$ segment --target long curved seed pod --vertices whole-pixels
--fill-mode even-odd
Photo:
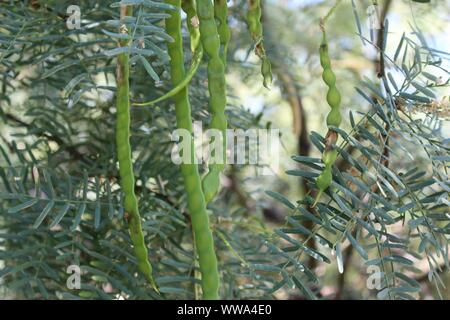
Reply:
[[[227,56],[228,46],[231,36],[230,30],[228,24],[228,11],[227,0],[214,0],[214,11],[215,19],[217,20],[218,24],[217,28],[220,39],[220,41],[222,48],[221,56],[223,64],[226,68],[227,60]]]
[[[148,259],[148,252],[144,240],[141,223],[141,218],[139,212],[137,198],[135,194],[135,181],[131,157],[130,134],[130,113],[129,90],[129,53],[125,52],[118,55],[118,60],[116,74],[117,90],[116,105],[117,109],[116,132],[116,145],[119,164],[119,170],[121,187],[124,194],[124,207],[127,217],[130,234],[138,264],[140,270],[156,291],[157,288],[152,275],[152,267]],[[123,22],[126,16],[132,16],[132,6],[121,5],[120,10],[121,21]],[[120,30],[121,33],[128,33],[127,29],[125,24],[121,23]],[[129,46],[129,40],[121,40],[118,45],[123,46]]]
[[[211,201],[220,189],[220,172],[225,168],[226,154],[226,139],[227,119],[225,114],[226,98],[226,87],[224,69],[224,65],[220,57],[220,41],[214,16],[214,8],[211,0],[197,0],[197,13],[199,18],[201,41],[205,52],[209,59],[207,68],[209,93],[210,97],[209,102],[210,109],[212,116],[210,128],[217,129],[222,133],[222,152],[221,156],[222,160],[220,163],[213,163],[209,165],[209,170],[203,181],[203,188],[205,195],[206,202]]]
[[[198,18],[196,14],[195,4],[195,0],[182,0],[182,6],[183,10],[187,15],[187,25],[189,30],[190,36],[191,52],[192,50],[193,54],[190,68],[185,77],[178,85],[162,96],[158,98],[148,102],[144,102],[140,103],[138,102],[132,104],[135,106],[148,106],[153,105],[174,96],[176,94],[189,84],[193,77],[195,75],[202,60],[203,54],[203,49],[200,42],[200,38],[199,25]]]
[[[198,253],[201,276],[203,296],[204,299],[218,299],[219,281],[219,275],[213,239],[212,232],[209,226],[209,219],[206,209],[206,205],[197,164],[192,161],[188,164],[181,164],[181,172],[183,177],[185,189],[187,193],[188,207],[191,217],[192,225],[197,253]],[[170,58],[171,76],[173,85],[176,86],[183,80],[185,71],[182,39],[181,31],[180,0],[167,0],[165,2],[174,6],[179,10],[169,12],[172,16],[166,20],[166,32],[176,41],[167,44]],[[192,125],[191,110],[188,95],[188,90],[186,86],[179,93],[174,96],[176,117],[178,128],[193,132]],[[191,138],[191,156],[195,157],[193,136]]]
[[[327,117],[326,122],[329,128],[325,138],[325,149],[322,156],[322,160],[325,165],[324,169],[317,179],[316,184],[319,189],[319,191],[314,202],[313,207],[316,205],[321,195],[330,185],[332,181],[332,165],[336,160],[338,153],[335,145],[338,138],[338,133],[331,127],[339,127],[341,120],[340,107],[341,97],[340,93],[336,87],[336,78],[334,72],[332,71],[331,64],[328,52],[328,47],[325,30],[324,30],[322,25],[323,37],[319,50],[320,58],[320,62],[323,69],[322,77],[326,85],[328,86],[327,101],[331,109]]]
[[[189,71],[186,74],[186,75],[180,83],[162,96],[154,100],[147,102],[137,103],[133,103],[134,106],[148,106],[153,105],[174,96],[182,90],[189,84],[193,77],[195,75],[202,60],[203,54],[203,50],[201,45],[199,45],[194,53]]]
[[[262,60],[261,67],[261,73],[263,77],[263,85],[268,89],[272,81],[272,73],[270,60],[267,57],[263,43],[263,29],[261,21],[261,0],[248,0],[247,24],[252,38],[255,43],[255,54]]]
[[[201,46],[199,26],[199,22],[196,11],[196,5],[195,0],[182,0],[181,6],[183,10],[187,16],[186,23],[189,31],[191,51],[195,52],[196,47]],[[202,290],[198,284],[194,286],[195,299],[199,299],[202,295]],[[201,274],[199,270],[196,269],[194,272],[194,278],[201,278]],[[197,257],[197,251],[194,245],[194,256]],[[195,267],[198,268],[198,261],[195,261]]]

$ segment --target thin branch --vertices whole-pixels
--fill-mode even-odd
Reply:
[[[384,37],[385,33],[385,21],[389,10],[393,0],[386,0],[384,3],[379,19],[380,23],[380,27],[378,30],[376,47],[377,47],[379,52],[377,60],[375,61],[377,73],[377,77],[381,78],[385,76],[385,74],[384,45],[385,41]]]
[[[59,137],[55,136],[52,135],[43,131],[41,132],[33,132],[33,136],[34,135],[38,137],[43,137],[50,141],[52,141],[56,143],[61,146],[65,146],[66,149],[73,159],[74,160],[80,160],[84,159],[84,155],[77,150],[76,147],[70,146],[65,143],[64,140]],[[18,118],[14,115],[8,113],[4,113],[3,115],[5,119],[14,122],[19,125],[25,128],[30,129],[32,125]]]
[[[339,5],[342,1],[343,0],[336,0],[335,4],[329,10],[326,15],[322,18],[321,17],[320,23],[320,27],[323,32],[325,28],[325,25],[327,21],[333,14],[336,10]]]

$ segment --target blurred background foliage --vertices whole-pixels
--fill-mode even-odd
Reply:
[[[270,90],[263,88],[259,65],[245,21],[247,1],[235,0],[228,2],[232,36],[228,56],[228,114],[230,128],[281,128],[280,169],[271,176],[256,176],[254,166],[228,166],[222,178],[223,189],[210,208],[222,280],[221,296],[227,299],[253,298],[298,299],[312,298],[339,299],[449,299],[448,253],[449,215],[449,99],[448,91],[450,2],[432,0],[428,5],[407,0],[376,2],[382,19],[389,20],[383,36],[376,31],[371,44],[368,10],[374,1],[343,1],[327,24],[331,60],[342,96],[341,156],[335,168],[333,190],[326,195],[315,211],[308,207],[315,190],[314,180],[321,168],[320,158],[328,109],[318,56],[321,35],[318,22],[334,2],[315,0],[263,0],[264,46],[273,66],[274,80]],[[107,32],[114,32],[118,13],[110,1],[10,1],[0,3],[0,70],[2,81],[0,100],[0,298],[62,298],[127,299],[198,298],[200,288],[189,218],[179,168],[172,164],[170,134],[175,128],[174,108],[169,100],[149,108],[133,107],[132,142],[138,192],[150,256],[161,292],[153,292],[137,272],[122,212],[114,140],[115,41]],[[134,54],[131,82],[133,101],[149,101],[171,89],[163,29],[139,27],[147,51]],[[194,119],[208,125],[206,67],[203,63],[189,87]],[[162,27],[166,12],[156,2],[140,8],[143,19],[136,25]],[[66,8],[73,3],[81,6],[81,30],[66,29]],[[82,266],[81,290],[68,290],[66,269],[70,264]],[[368,289],[368,266],[379,266],[380,290]],[[385,40],[384,55],[374,45],[380,37]],[[186,64],[190,59],[188,35],[185,31]],[[380,70],[380,56],[386,70]]]

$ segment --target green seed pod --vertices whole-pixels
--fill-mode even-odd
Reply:
[[[318,188],[322,191],[328,188],[331,183],[332,179],[332,173],[331,166],[326,166],[325,168],[319,176],[316,181],[316,184]]]
[[[226,155],[226,139],[227,119],[225,114],[226,100],[226,87],[224,63],[220,56],[220,46],[221,42],[214,17],[214,8],[211,0],[197,0],[197,10],[200,23],[200,36],[203,47],[208,59],[207,73],[208,77],[208,88],[210,97],[209,102],[210,111],[212,115],[210,128],[217,129],[222,133],[222,146],[221,163],[214,163],[209,165],[209,170],[203,181],[203,188],[206,198],[207,204],[216,195],[220,188],[220,181],[219,177],[220,173],[225,167]]]
[[[195,0],[182,0],[182,10],[186,13],[187,19],[187,26],[189,31],[190,37],[191,52],[196,52],[199,47],[200,43],[200,39],[199,22],[197,15],[196,9]]]
[[[339,92],[334,85],[333,87],[330,87],[328,92],[327,95],[327,101],[330,107],[333,108],[339,108],[341,100],[341,97]]]
[[[263,42],[263,27],[261,21],[261,0],[248,0],[247,24],[252,38],[255,43],[255,53],[261,60],[261,73],[263,77],[263,85],[268,89],[272,81],[272,76],[271,65],[269,60],[266,54]]]
[[[261,67],[261,73],[263,76],[263,83],[264,87],[268,88],[272,82],[272,73],[271,64],[268,58],[265,56],[263,59]]]
[[[190,214],[201,276],[203,296],[204,299],[219,299],[218,293],[220,280],[217,263],[212,232],[209,225],[209,218],[206,209],[206,205],[197,164],[192,163],[190,164],[181,164],[181,171],[183,178],[188,201],[188,209]],[[176,41],[167,44],[170,58],[170,63],[172,84],[175,88],[185,78],[183,47],[181,29],[180,0],[167,0],[165,2],[174,6],[179,10],[167,11],[172,16],[166,20],[166,32]],[[174,95],[176,119],[178,128],[187,130],[192,133],[192,119],[187,87],[184,87],[181,91]],[[201,28],[200,32],[210,29],[211,22],[215,25],[212,4],[207,0],[203,1],[197,0],[197,8],[199,15]],[[202,41],[205,52],[209,55],[216,50],[205,46],[206,41]],[[217,69],[219,73],[223,68],[222,62],[217,56],[214,63],[218,62]],[[191,154],[194,154],[194,144],[193,137],[191,137]],[[206,18],[208,21],[201,20]],[[201,37],[205,37],[204,33]]]
[[[220,183],[219,172],[215,172],[217,169],[213,167],[210,172],[212,173],[207,175],[203,178],[202,184],[206,201],[207,202],[214,198],[215,194],[216,194],[215,190],[218,190],[220,187]]]
[[[326,119],[326,122],[328,126],[340,127],[338,126],[340,125],[342,118],[340,112],[341,111],[337,108],[333,108],[329,113]]]
[[[327,166],[330,166],[336,161],[338,153],[336,148],[332,150],[328,150],[323,153],[322,159],[323,163]]]
[[[320,59],[320,63],[323,69],[329,69],[331,65],[331,63],[328,54],[328,49],[326,44],[322,44],[320,47],[319,51],[320,53],[319,55]]]
[[[329,57],[328,50],[328,45],[325,31],[323,31],[322,36],[323,34],[321,45],[320,43],[319,52],[320,63],[323,69],[327,69],[330,68],[331,64]]]
[[[329,68],[325,69],[323,71],[322,77],[324,81],[327,85],[332,87],[335,86],[336,80],[336,78],[334,72]]]
[[[326,119],[327,127],[339,127],[342,120],[340,109],[341,97],[340,93],[336,87],[336,78],[331,66],[331,62],[328,53],[328,46],[324,29],[323,31],[323,38],[319,50],[320,63],[323,69],[322,78],[328,87],[328,90],[326,100],[331,109]],[[334,146],[337,139],[337,133],[331,129],[329,129],[325,140],[326,147],[321,160],[325,163],[325,168],[316,180],[316,184],[319,190],[313,205],[315,206],[321,195],[330,185],[332,181],[332,164],[336,161],[338,153]]]
[[[214,0],[214,13],[216,20],[218,23],[217,29],[218,31],[222,48],[221,57],[225,67],[227,63],[227,54],[228,46],[231,36],[230,30],[228,26],[228,11],[227,0]]]
[[[128,216],[128,225],[130,233],[130,237],[133,244],[135,255],[137,259],[139,269],[150,283],[157,290],[152,274],[152,267],[148,259],[148,254],[142,230],[137,198],[135,194],[135,181],[131,156],[130,135],[130,110],[129,87],[129,53],[125,52],[118,55],[118,61],[116,75],[117,90],[116,95],[117,121],[116,119],[116,133],[115,138],[119,165],[120,183],[124,196],[124,209]],[[131,6],[122,5],[120,8],[122,22],[128,14],[128,16],[132,15],[132,11]],[[129,46],[129,40],[123,40],[119,42],[119,46]],[[127,33],[126,28],[121,28],[120,33]]]

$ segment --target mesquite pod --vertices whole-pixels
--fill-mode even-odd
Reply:
[[[173,96],[179,92],[188,85],[196,73],[200,64],[202,60],[203,54],[203,49],[200,42],[200,37],[198,17],[196,15],[195,4],[195,0],[183,0],[182,3],[182,7],[185,12],[187,16],[187,25],[190,33],[191,49],[193,53],[190,69],[186,74],[184,78],[177,86],[173,88],[162,96],[158,98],[148,102],[137,103],[133,103],[133,105],[138,106],[149,106],[163,101]]]
[[[214,8],[211,0],[197,0],[197,13],[200,24],[200,36],[204,51],[208,57],[207,73],[208,77],[209,101],[210,111],[212,116],[210,128],[220,130],[222,142],[222,147],[221,162],[209,164],[209,170],[203,181],[203,189],[207,203],[212,200],[219,190],[220,186],[220,172],[225,168],[226,154],[226,139],[227,119],[225,114],[226,100],[226,89],[224,65],[220,57],[220,41],[214,16]]]
[[[252,38],[255,43],[255,53],[261,60],[261,73],[263,77],[263,85],[268,89],[272,81],[272,73],[270,60],[267,57],[263,43],[263,27],[261,21],[261,16],[262,12],[261,5],[261,0],[248,0],[247,24]]]
[[[191,217],[196,249],[198,254],[202,285],[203,299],[218,299],[219,281],[219,276],[212,232],[209,226],[209,219],[206,209],[206,205],[197,164],[193,161],[187,164],[181,164],[181,171],[183,178],[188,201],[188,207]],[[176,41],[167,44],[170,59],[171,77],[173,86],[177,86],[183,79],[185,75],[183,47],[181,31],[180,0],[167,0],[165,2],[174,6],[179,10],[174,11],[170,11],[171,17],[165,20],[166,32]],[[192,126],[191,109],[188,96],[188,88],[184,87],[181,91],[174,96],[177,127],[181,129],[185,129],[192,133],[193,131]],[[191,156],[195,157],[193,136],[191,136],[190,147],[191,145]]]
[[[336,160],[338,153],[335,146],[338,136],[337,132],[332,127],[339,127],[342,120],[340,110],[341,96],[339,91],[336,87],[336,77],[331,67],[331,63],[328,52],[328,46],[325,32],[323,29],[323,36],[319,51],[320,63],[323,69],[322,78],[325,83],[328,87],[328,90],[326,99],[331,109],[326,119],[326,123],[329,128],[325,138],[325,149],[322,156],[322,161],[325,165],[324,169],[317,179],[316,184],[319,190],[315,200],[313,206],[317,203],[322,193],[331,185],[332,179],[332,166]]]
[[[120,182],[122,190],[124,194],[124,205],[130,233],[130,237],[134,247],[135,255],[137,259],[138,267],[156,291],[157,290],[152,275],[152,267],[148,258],[148,252],[146,247],[142,230],[137,198],[135,194],[135,181],[131,156],[130,135],[130,117],[129,82],[129,53],[125,52],[118,55],[118,59],[116,73],[117,91],[116,102],[117,111],[116,130],[116,144],[119,166]],[[125,16],[133,14],[130,6],[123,5],[120,7],[121,17],[121,22],[120,33],[127,33],[126,25],[123,23]],[[120,46],[128,46],[130,41],[122,39],[119,43]]]
[[[231,36],[230,30],[228,24],[228,11],[227,0],[214,0],[214,12],[215,18],[219,24],[217,28],[219,36],[222,49],[221,55],[222,61],[225,67],[227,63],[227,56],[228,46]]]
[[[186,74],[186,75],[180,83],[162,96],[154,100],[147,102],[137,103],[133,103],[133,105],[138,106],[149,106],[163,101],[171,97],[172,97],[178,93],[188,85],[196,73],[201,62],[203,55],[203,50],[201,45],[198,45],[194,53],[189,71]]]

